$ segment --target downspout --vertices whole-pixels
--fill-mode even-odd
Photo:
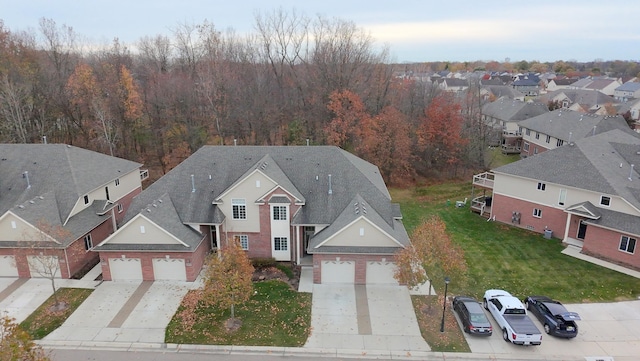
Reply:
[[[67,267],[68,277],[70,279],[72,275],[71,276],[69,262],[67,251],[67,249],[66,247],[62,250],[64,250],[64,253]]]

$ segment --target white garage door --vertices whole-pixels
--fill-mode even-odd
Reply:
[[[0,255],[0,277],[18,277],[18,271],[15,259],[15,257],[11,255]]]
[[[353,284],[355,280],[355,261],[323,261],[321,271],[321,283],[325,284],[330,283],[344,283]]]
[[[109,258],[109,264],[112,281],[129,280],[141,280],[143,279],[142,275],[141,260],[138,258]]]
[[[153,259],[154,280],[167,280],[186,281],[186,272],[185,263],[184,259],[173,259],[159,258],[157,259]]]
[[[398,285],[397,281],[394,277],[395,263],[391,262],[387,262],[367,261],[366,280],[366,284],[389,284]]]
[[[27,261],[29,265],[30,274],[32,278],[50,278],[53,273],[55,278],[61,278],[60,269],[60,264],[57,256],[38,255],[40,256],[27,256]]]

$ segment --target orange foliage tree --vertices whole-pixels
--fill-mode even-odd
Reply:
[[[207,305],[223,308],[230,308],[231,314],[230,322],[235,322],[235,305],[247,302],[253,293],[253,286],[252,277],[254,269],[247,255],[237,242],[229,242],[227,247],[221,250],[216,254],[211,255],[207,262],[204,275],[204,288],[202,292],[202,302]]]
[[[430,166],[439,170],[453,169],[460,163],[462,154],[467,143],[466,139],[462,137],[463,118],[461,114],[461,107],[452,94],[444,92],[435,97],[425,111],[425,116],[421,121],[417,129],[418,147],[427,166]]]
[[[38,345],[33,342],[27,332],[21,329],[14,319],[12,319],[5,315],[0,318],[0,360],[18,360],[41,361],[47,361],[51,360],[45,351]]]
[[[358,95],[348,90],[336,91],[331,93],[327,107],[334,115],[331,121],[325,128],[325,134],[328,144],[335,145],[347,150],[353,150],[359,147],[362,140],[362,135],[363,129],[367,129],[370,122],[370,117],[365,108],[364,104]]]
[[[458,289],[463,289],[467,281],[467,265],[462,248],[453,243],[446,231],[446,226],[443,220],[437,216],[433,216],[425,221],[416,228],[411,236],[412,246],[400,252],[397,274],[397,279],[409,285],[416,282],[425,282],[421,273],[425,271],[428,278],[444,288],[444,277],[447,276],[451,279],[451,283],[456,285]],[[415,267],[418,262],[422,267]]]
[[[393,107],[387,106],[376,116],[370,119],[369,124],[361,130],[362,141],[357,150],[359,155],[368,160],[376,164],[379,168],[384,178],[392,184],[401,185],[411,183],[415,174],[413,170],[412,142],[410,135],[410,126],[405,115]]]

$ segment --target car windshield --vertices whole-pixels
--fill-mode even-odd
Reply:
[[[471,315],[470,313],[470,318],[471,322],[476,323],[488,323],[488,321],[485,315],[483,314],[478,314],[472,313]]]

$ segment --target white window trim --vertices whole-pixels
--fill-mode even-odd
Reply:
[[[92,249],[93,247],[92,237],[90,233],[84,236],[84,240],[85,250],[88,251]]]
[[[538,218],[542,218],[542,209],[534,208],[533,211],[533,217]]]
[[[636,238],[625,235],[621,235],[621,236],[618,248],[619,251],[629,254],[634,254],[637,246],[637,240]],[[633,252],[628,252],[630,240],[634,240],[634,243]],[[627,242],[626,246],[624,250],[621,248],[622,244],[622,242],[624,238],[627,238]]]
[[[231,201],[231,207],[232,207],[231,211],[231,215],[233,220],[239,220],[237,221],[247,220],[247,210],[246,199],[242,198],[232,198]],[[238,217],[237,219],[234,214],[234,206],[243,206],[244,208],[244,218]],[[240,216],[241,211],[238,211],[238,216]]]
[[[123,205],[120,203],[118,203],[117,207],[118,213],[122,213],[123,211]]]
[[[600,198],[600,205],[606,207],[610,207],[612,202],[612,197],[603,195],[601,195]],[[610,204],[604,204],[603,202],[604,198],[608,198],[608,203]]]
[[[537,186],[537,190],[541,191],[545,191],[546,189],[546,183],[542,182],[538,182]]]
[[[242,250],[249,250],[249,242],[248,235],[247,235],[241,234],[243,235],[236,235],[233,237],[238,239],[237,240]],[[246,246],[242,243],[245,242],[246,244]]]

